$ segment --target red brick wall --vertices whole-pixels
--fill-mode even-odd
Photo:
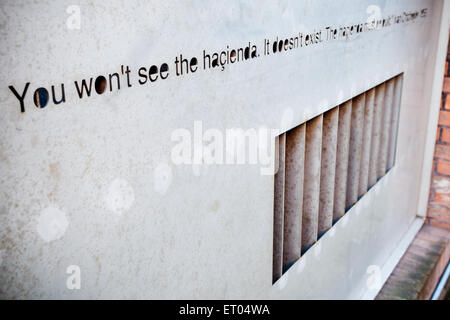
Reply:
[[[442,96],[437,133],[432,175],[429,201],[427,217],[427,223],[436,226],[445,228],[450,230],[450,72],[449,68],[450,60],[450,41],[447,58]]]

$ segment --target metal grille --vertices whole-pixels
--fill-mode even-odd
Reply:
[[[276,142],[276,156],[277,170],[274,181],[274,225],[273,248],[273,282],[277,281],[303,254],[313,246],[322,235],[332,228],[335,223],[381,178],[394,166],[395,158],[403,78],[403,73],[379,85],[277,137]]]

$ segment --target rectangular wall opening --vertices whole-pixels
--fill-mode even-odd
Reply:
[[[394,166],[397,146],[397,138],[403,79],[402,73],[304,123],[276,137],[276,173],[274,179],[274,224],[273,247],[273,284],[318,241],[320,237],[332,228],[339,219],[366,194],[368,190]]]

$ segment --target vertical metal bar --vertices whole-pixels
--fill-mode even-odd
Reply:
[[[395,78],[394,98],[394,102],[392,110],[391,121],[391,126],[390,135],[388,156],[387,169],[391,169],[394,165],[397,145],[397,140],[399,121],[401,102],[402,91],[403,81],[403,73]]]
[[[384,101],[385,93],[385,82],[375,88],[375,100],[374,109],[372,134],[371,153],[370,157],[369,178],[369,187],[371,187],[377,182],[378,174],[377,176],[378,158],[379,148],[380,142],[381,122],[383,110]]]
[[[353,99],[351,121],[351,129],[350,140],[348,170],[347,182],[346,205],[347,209],[357,202],[358,198],[358,192],[362,147],[364,123],[365,95],[362,94]]]
[[[371,148],[372,133],[373,117],[374,105],[375,93],[375,89],[371,89],[365,93],[366,97],[365,100],[364,123],[364,131],[362,147],[362,154],[360,168],[358,197],[362,196],[368,191],[369,177],[370,156]]]
[[[336,155],[339,114],[339,108],[335,108],[323,114],[322,152],[321,161],[320,184],[320,198],[319,207],[318,230],[318,235],[320,236],[330,228],[332,227],[333,219],[333,212],[336,165]]]
[[[393,105],[393,99],[395,80],[391,79],[386,82],[386,88],[384,102],[381,130],[380,147],[378,157],[377,175],[379,179],[386,174],[387,168],[387,163],[389,143],[390,130],[392,109]]]
[[[301,257],[301,223],[302,217],[304,166],[305,148],[305,131],[306,125],[304,124],[287,132],[286,138],[285,175],[285,188],[284,211],[283,269],[283,273]]]
[[[306,137],[305,156],[304,179],[303,209],[302,222],[302,252],[307,250],[317,241],[318,225],[319,200],[320,186],[321,153],[323,116],[321,115],[306,123]]]
[[[285,148],[286,134],[281,134],[276,140],[276,156],[275,163],[277,166],[277,170],[274,178],[274,222],[273,245],[273,282],[275,282],[281,277],[282,273],[283,252],[283,248],[284,204],[285,174]]]
[[[345,213],[346,192],[349,152],[351,119],[352,107],[352,99],[339,107],[338,134],[337,141],[336,164],[334,198],[333,221],[335,221],[342,217]]]

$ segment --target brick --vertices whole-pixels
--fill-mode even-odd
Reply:
[[[448,145],[436,144],[435,151],[435,158],[450,160],[450,145]],[[433,168],[435,168],[434,166]]]
[[[446,245],[446,243],[450,240],[448,239],[443,239],[439,236],[432,233],[424,233],[420,232],[422,233],[417,234],[416,238],[417,238],[421,241],[426,241],[428,245],[432,245],[427,248],[435,252],[440,252]],[[419,246],[423,247],[423,245],[417,244]]]
[[[450,92],[450,77],[445,77],[444,80],[443,88],[443,92],[448,93]]]
[[[446,222],[438,220],[431,218],[429,220],[429,225],[436,227],[445,229],[450,230],[450,222]]]
[[[436,192],[434,196],[434,203],[447,207],[447,211],[449,211],[450,213],[450,194],[448,193],[438,193]]]
[[[441,141],[443,142],[450,143],[450,128],[442,128],[442,132]]]
[[[436,175],[433,175],[432,178],[431,183],[431,187],[435,192],[440,193],[449,193],[450,195],[450,178],[445,177]]]
[[[437,160],[437,166],[436,171],[441,174],[450,176],[450,163],[449,161]]]
[[[442,237],[447,239],[447,241],[450,241],[450,233],[445,230],[437,229],[434,228],[430,226],[424,226],[421,231],[425,232],[423,233],[431,234],[437,236]]]
[[[438,124],[442,126],[450,126],[450,111],[443,111],[441,110],[439,114],[439,122]]]
[[[434,226],[450,230],[450,127],[450,40],[449,36],[447,60],[445,64],[443,87],[439,117],[439,125],[436,132],[436,140],[431,181],[429,196],[429,202],[427,216],[427,222],[430,226]]]
[[[449,110],[450,110],[450,94],[449,96],[445,98],[445,100],[444,109]]]
[[[441,207],[434,205],[430,205],[428,209],[428,212],[427,217],[437,219],[443,221],[448,221],[450,224],[450,212],[448,208]]]
[[[397,299],[410,299],[429,300],[448,262],[450,255],[450,231],[425,225],[419,232],[398,264],[393,272],[389,277],[376,299],[389,299],[394,297]],[[446,225],[443,222],[433,218],[426,218],[432,224]],[[445,232],[445,236],[440,235]]]
[[[445,247],[446,243],[446,242],[441,241],[443,240],[438,238],[425,235],[425,236],[420,233],[418,233],[412,243],[416,246],[426,250],[428,253],[428,255],[439,255]],[[420,257],[422,253],[418,253],[417,250],[411,250],[411,253],[415,254],[415,255]]]

